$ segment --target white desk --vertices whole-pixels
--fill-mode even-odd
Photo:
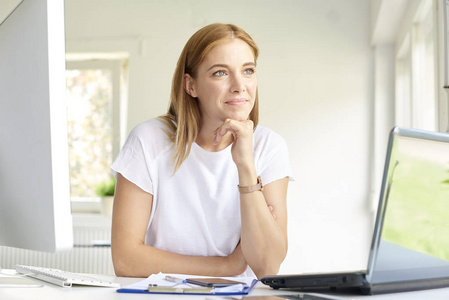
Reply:
[[[45,283],[44,287],[38,288],[0,288],[0,299],[3,300],[61,300],[70,300],[74,299],[87,300],[94,300],[143,299],[164,299],[168,300],[172,299],[199,300],[203,300],[207,298],[220,298],[216,296],[178,295],[142,294],[131,294],[117,293],[116,289],[110,288],[82,287],[63,288],[50,284]],[[370,296],[356,295],[332,295],[347,299],[384,300],[398,300],[403,299],[412,300],[416,299],[429,300],[429,299],[436,300],[449,299],[449,288],[431,290]],[[259,282],[255,289],[251,292],[250,296],[290,294],[295,294],[295,292],[282,290],[274,290],[266,286]],[[108,276],[94,275],[96,277],[120,283],[123,286],[142,280],[138,278],[129,278]]]

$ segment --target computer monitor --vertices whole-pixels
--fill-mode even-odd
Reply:
[[[71,249],[73,245],[73,234],[70,201],[69,170],[65,95],[65,56],[64,23],[64,3],[60,0],[22,0],[0,25],[0,245],[49,252]]]

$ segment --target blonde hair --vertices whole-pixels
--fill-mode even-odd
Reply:
[[[175,151],[173,157],[173,162],[175,165],[174,172],[176,172],[189,154],[193,143],[197,138],[201,124],[201,116],[197,100],[188,94],[185,90],[185,73],[189,74],[192,78],[196,78],[198,67],[212,48],[218,44],[237,38],[246,42],[250,47],[253,52],[255,63],[257,59],[259,51],[257,46],[253,40],[247,33],[237,26],[230,24],[215,23],[204,27],[195,33],[186,44],[178,60],[176,69],[173,76],[171,94],[168,112],[159,118],[169,127],[166,133],[175,146]],[[253,121],[255,129],[258,123],[258,94],[257,91],[254,106],[249,115],[249,119]]]

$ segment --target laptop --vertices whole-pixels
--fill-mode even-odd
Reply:
[[[362,271],[320,274],[278,275],[262,277],[261,282],[275,289],[283,288],[307,290],[314,289],[350,289],[365,294],[376,294],[444,287],[449,287],[449,134],[439,133],[396,127],[390,133],[377,213],[368,261],[367,269]]]

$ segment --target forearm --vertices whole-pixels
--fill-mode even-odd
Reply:
[[[264,199],[256,199],[262,197],[260,192],[258,192],[259,196],[254,195],[250,197],[246,196],[242,197],[247,199],[241,199],[242,229],[241,238],[242,250],[248,264],[253,270],[258,278],[267,275],[273,275],[277,274],[278,270],[287,253],[287,243],[283,233],[267,208],[265,203],[262,203],[262,206],[254,202],[264,202]]]
[[[279,219],[275,220],[268,208],[264,193],[257,191],[240,195],[242,228],[241,233],[241,241],[243,254],[248,264],[253,270],[258,278],[267,275],[272,275],[277,274],[280,266],[286,255],[287,251],[286,220],[286,214],[281,211],[280,205],[275,206],[275,212],[280,214]],[[239,170],[239,178],[240,182],[245,182],[241,185],[249,186],[255,184],[256,178],[255,171],[251,168],[247,168],[247,171]],[[284,193],[275,193],[277,197],[285,198]],[[266,191],[271,187],[265,187]]]
[[[167,273],[173,273],[197,275],[218,276],[233,276],[241,274],[246,269],[246,264],[244,261],[239,263],[232,255],[224,257],[188,256],[166,251],[142,244],[131,246],[127,246],[122,243],[117,245],[113,240],[112,247],[112,254],[115,272],[117,276],[134,277],[147,277],[152,274],[156,274],[160,272]]]

